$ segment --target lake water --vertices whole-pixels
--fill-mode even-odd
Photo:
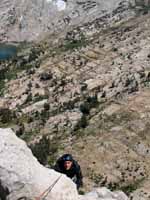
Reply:
[[[0,60],[5,60],[9,59],[13,57],[17,54],[17,47],[13,45],[7,44],[0,44]]]

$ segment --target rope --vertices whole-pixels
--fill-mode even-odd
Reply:
[[[35,200],[45,200],[48,195],[54,187],[61,177],[63,175],[60,175],[54,182],[53,184],[49,186],[46,190],[37,197],[36,196]]]

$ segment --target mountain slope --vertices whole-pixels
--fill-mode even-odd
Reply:
[[[149,199],[149,124],[149,115],[150,53],[149,37],[150,33],[150,23],[149,6],[145,6],[138,4],[138,7],[132,7],[131,11],[127,9],[121,4],[113,13],[113,17],[109,15],[99,17],[90,21],[86,18],[87,22],[73,27],[68,26],[66,30],[52,34],[47,34],[43,39],[36,43],[31,43],[24,46],[20,49],[16,58],[7,62],[1,62],[0,67],[0,91],[1,95],[0,108],[0,127],[11,127],[15,130],[16,134],[28,142],[29,145],[41,163],[46,164],[48,161],[51,166],[59,155],[65,152],[70,152],[78,159],[82,167],[85,179],[84,189],[88,190],[95,186],[101,186],[105,185],[112,189],[121,189],[131,196],[131,199]]]

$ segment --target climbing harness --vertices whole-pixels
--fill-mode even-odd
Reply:
[[[46,190],[37,197],[36,196],[35,200],[45,200],[48,195],[54,187],[58,181],[59,181],[62,176],[61,174],[54,182],[53,184],[49,186]]]

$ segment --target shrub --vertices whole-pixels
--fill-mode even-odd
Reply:
[[[11,111],[7,108],[1,108],[0,111],[0,121],[2,124],[6,124],[11,122],[16,118],[15,113]]]
[[[58,150],[59,146],[58,140],[59,139],[55,138],[52,140],[50,140],[47,136],[43,136],[41,140],[37,143],[33,145],[30,145],[30,147],[34,155],[38,160],[41,164],[46,165],[48,163],[51,167],[54,164],[55,160],[55,156]]]
[[[73,39],[67,40],[62,48],[64,51],[72,50],[78,48],[80,48],[86,46],[88,42],[84,35],[82,34],[81,33],[79,39]]]
[[[38,160],[41,164],[46,164],[47,160],[47,156],[49,153],[50,146],[50,142],[48,138],[49,137],[43,136],[41,140],[37,143],[33,145],[34,144],[30,145],[30,149],[31,148],[33,154]]]

